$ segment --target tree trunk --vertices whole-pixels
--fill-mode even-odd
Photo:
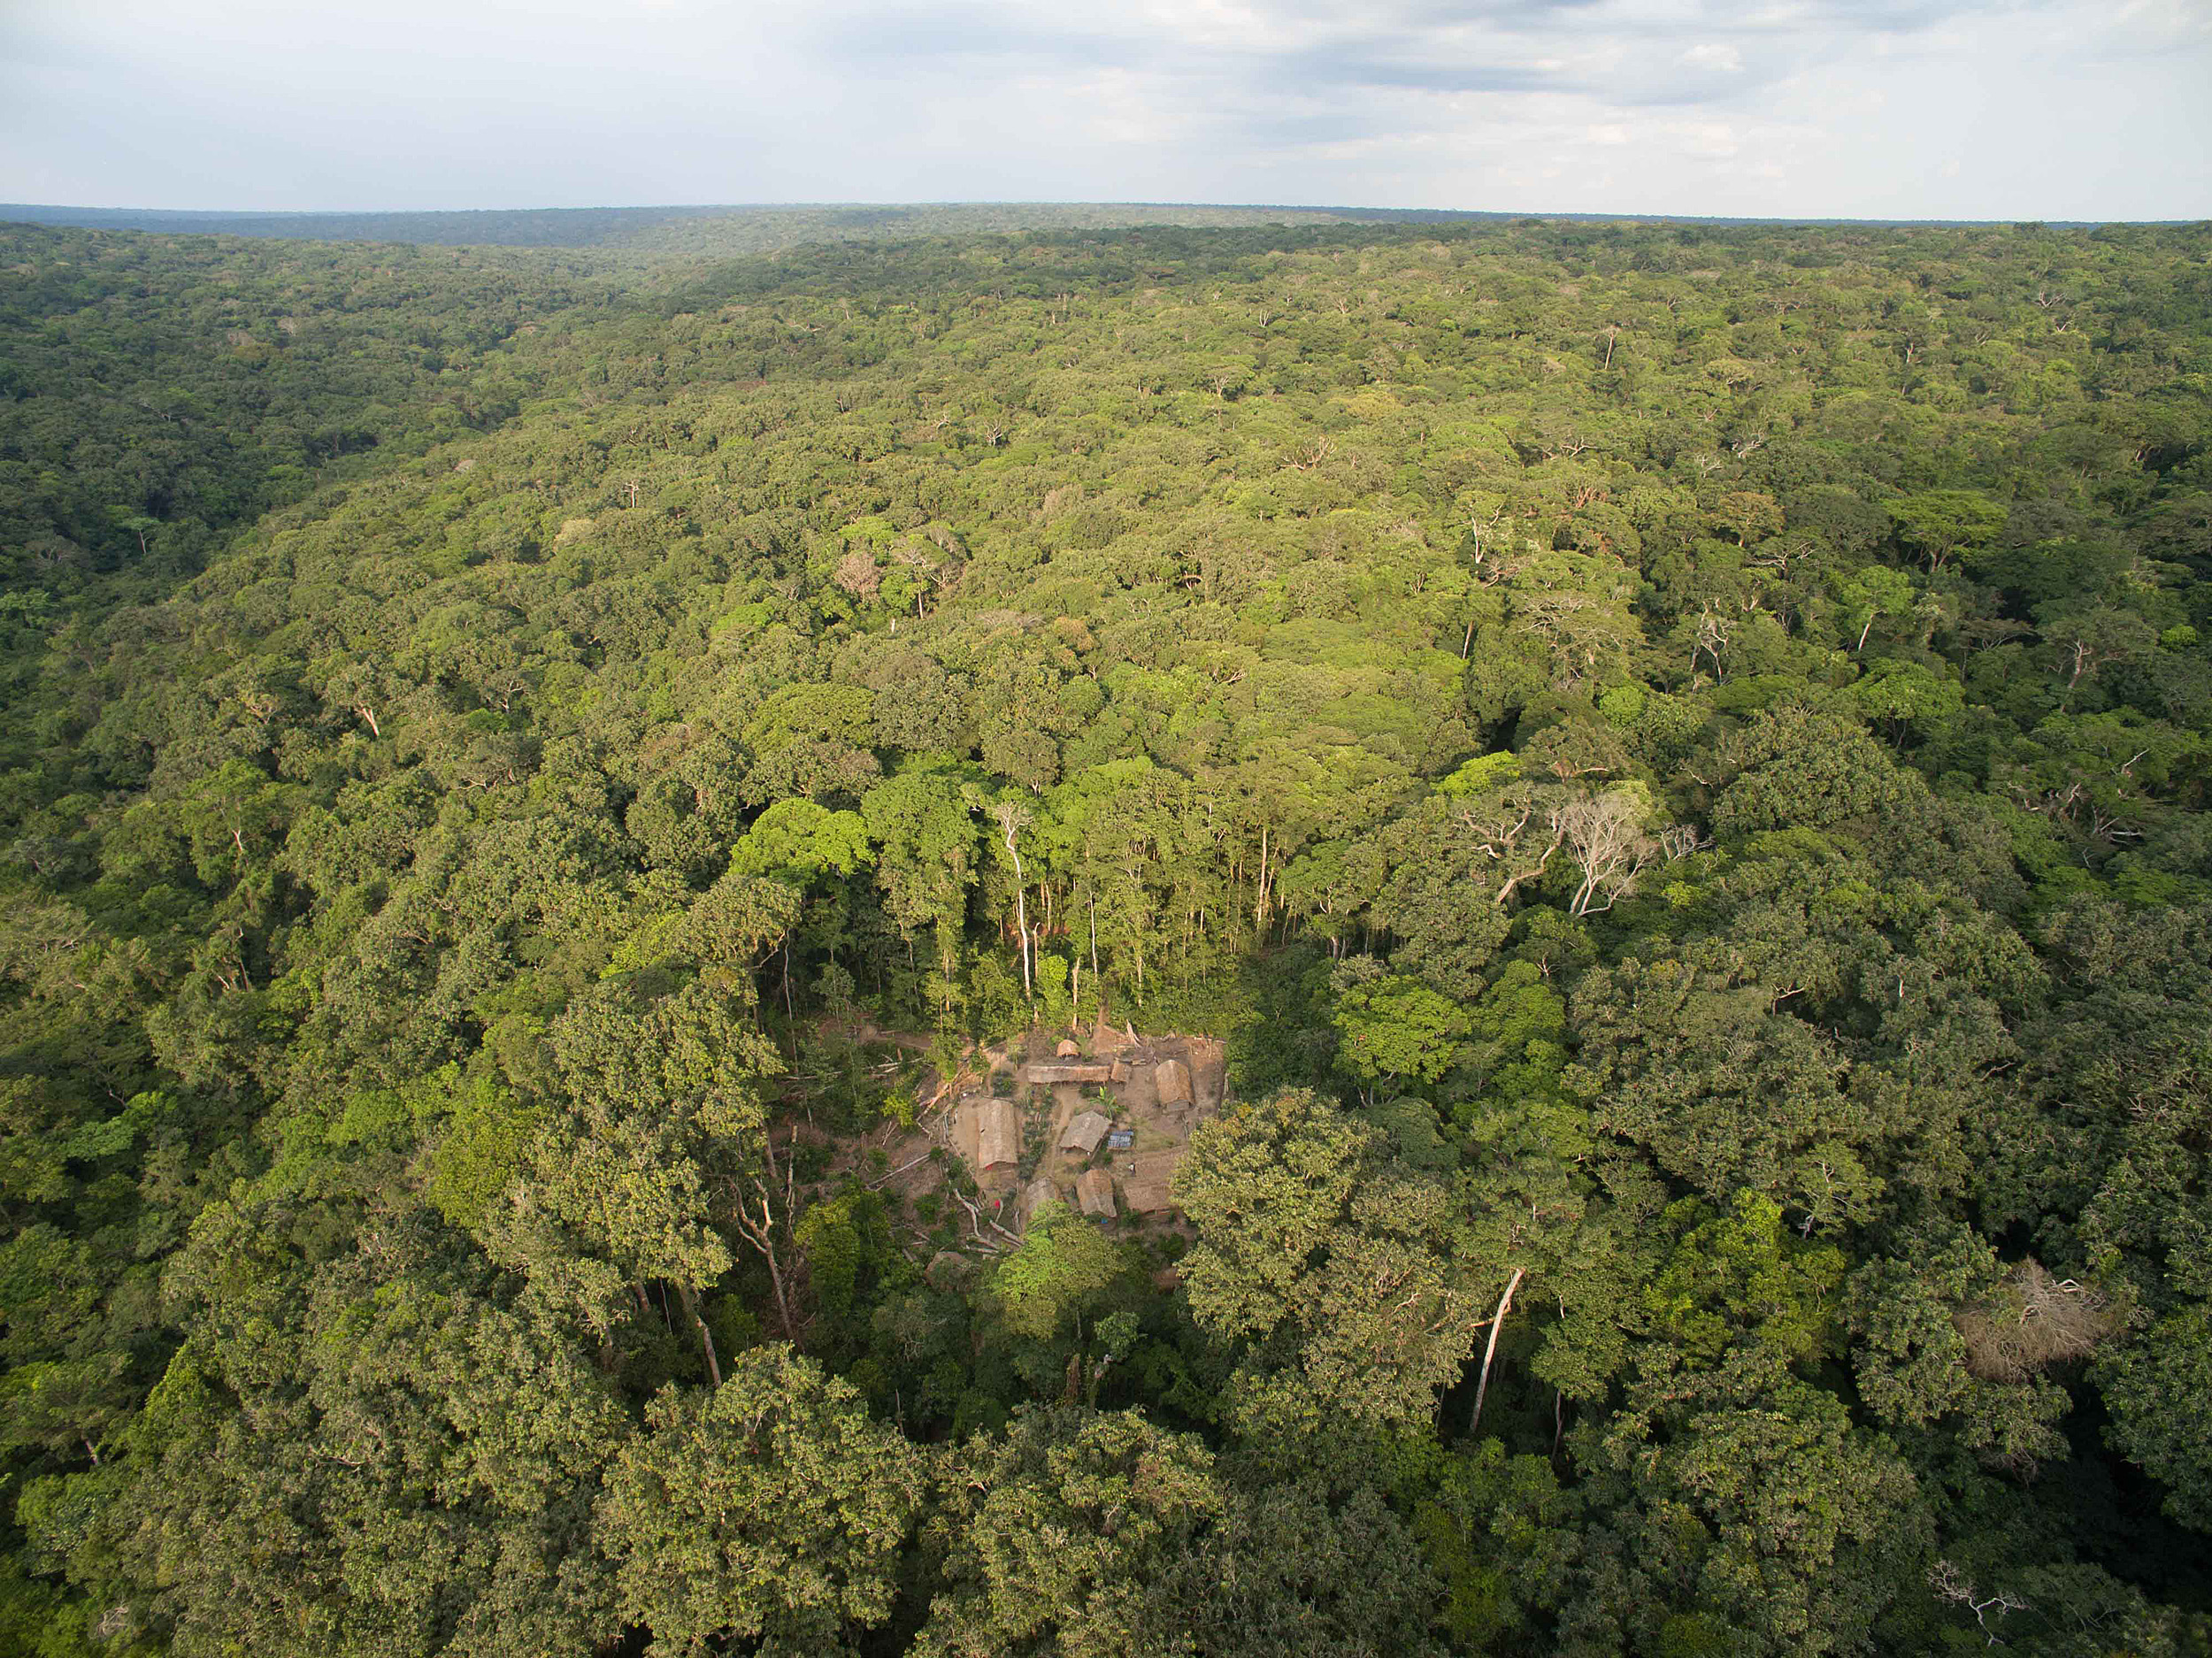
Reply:
[[[1517,1267],[1513,1271],[1494,1313],[1486,1346],[1477,1395],[1471,1418],[1467,1437],[1472,1438],[1478,1430],[1486,1395],[1486,1391],[1502,1321],[1509,1311],[1511,1300],[1525,1275],[1525,1269]]]
[[[1017,844],[1018,831],[1026,820],[1026,816],[1010,804],[1002,803],[997,814],[1006,850],[1015,870],[1018,921],[1025,998],[1034,1001],[1034,990],[1030,933],[1026,920],[1025,898],[1025,871]]]
[[[756,1217],[735,1179],[725,1177],[733,1200],[734,1220],[738,1229],[760,1254],[768,1269],[780,1319],[786,1339],[798,1346],[797,1325],[778,1253],[776,1239],[777,1220],[769,1183],[779,1177],[772,1138],[766,1140],[763,1152],[770,1181],[753,1177],[752,1186],[758,1201],[758,1214]],[[792,1164],[787,1158],[781,1173],[787,1217],[792,1208]]]
[[[786,1338],[796,1344],[796,1332],[787,1287],[773,1241],[773,1219],[769,1201],[764,1191],[761,1196],[761,1220],[757,1227],[749,1223],[745,1228],[760,1250],[770,1273],[772,1291]]]
[[[698,1333],[710,1379],[718,1389],[723,1381],[710,1332],[698,1310],[695,1293],[688,1280],[678,1279],[677,1286],[680,1298]]]
[[[1269,825],[1263,823],[1260,850],[1260,864],[1257,879],[1257,892],[1255,913],[1256,933],[1263,929],[1268,901]]]
[[[1019,883],[1020,874],[1018,860],[1018,926],[1021,940],[1021,954],[1025,996],[1033,999],[1034,991],[1030,948],[1030,936],[1025,916],[1025,890]]]

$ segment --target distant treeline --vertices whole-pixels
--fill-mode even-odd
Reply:
[[[403,211],[200,211],[0,203],[0,222],[169,234],[437,245],[625,249],[725,257],[763,252],[805,242],[1102,229],[1146,225],[1225,228],[1299,224],[1464,224],[1521,220],[1697,225],[1839,224],[1838,220],[1766,220],[1630,214],[1532,214],[1486,211],[1256,204],[1003,203],[993,203],[701,205]]]
[[[464,246],[621,249],[729,256],[766,251],[803,242],[1102,228],[1154,223],[1218,227],[1394,218],[1442,219],[1467,215],[1364,210],[1156,204],[974,203],[897,205],[714,205],[370,212],[192,211],[0,203],[0,221],[86,228],[248,237]]]

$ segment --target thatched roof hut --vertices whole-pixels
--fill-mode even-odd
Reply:
[[[1112,1066],[1109,1062],[1072,1061],[1033,1062],[1025,1068],[1025,1080],[1033,1084],[1048,1086],[1064,1083],[1086,1084],[1105,1084],[1112,1078]]]
[[[1163,1106],[1192,1103],[1193,1098],[1189,1069],[1182,1061],[1171,1058],[1161,1062],[1155,1069],[1154,1077],[1158,1102]]]
[[[1118,1177],[1123,1200],[1129,1212],[1141,1214],[1163,1212],[1174,1208],[1170,1194],[1171,1179],[1186,1152],[1182,1146],[1156,1150],[1118,1155],[1113,1161],[1113,1171]]]
[[[1081,1212],[1087,1217],[1111,1219],[1117,1213],[1111,1178],[1104,1170],[1090,1170],[1079,1177],[1077,1186]]]
[[[1048,1202],[1057,1201],[1060,1195],[1055,1182],[1048,1177],[1040,1175],[1025,1188],[1020,1200],[1020,1217],[1025,1224],[1032,1221],[1040,1209]]]
[[[1060,1150],[1088,1158],[1095,1151],[1111,1127],[1110,1119],[1100,1112],[1087,1110],[1079,1114],[1069,1122],[1059,1141]]]
[[[982,1103],[978,1111],[977,1124],[978,1150],[975,1167],[981,1172],[1015,1168],[1019,1163],[1022,1142],[1022,1123],[1020,1111],[1012,1101],[995,1098]]]

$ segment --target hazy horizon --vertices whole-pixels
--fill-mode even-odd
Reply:
[[[2212,213],[2212,7],[2178,0],[1786,0],[1750,8],[1662,0],[1393,0],[1348,13],[1306,0],[1141,5],[1077,18],[1033,0],[952,8],[921,0],[842,0],[718,9],[703,0],[398,1],[300,11],[262,0],[211,0],[185,10],[138,0],[75,5],[27,0],[0,16],[0,198],[219,213],[525,211],[611,204],[1241,203],[1668,217],[1908,220],[2190,220]]]
[[[2010,215],[1907,217],[1826,214],[1730,214],[1593,208],[1578,211],[1522,207],[1399,207],[1353,202],[1257,202],[1006,197],[888,200],[821,199],[739,202],[544,203],[502,203],[454,207],[322,205],[292,208],[149,205],[142,203],[0,202],[0,221],[17,209],[41,214],[245,220],[276,220],[497,217],[553,214],[660,214],[690,217],[794,211],[908,212],[932,210],[1094,209],[1105,211],[1350,215],[1419,220],[1522,219],[1604,222],[1694,222],[1781,226],[1794,225],[1972,226],[2033,224],[2061,226],[2192,225],[2212,220],[2212,212],[2158,217],[2045,218]],[[57,218],[32,221],[91,228],[77,219]]]

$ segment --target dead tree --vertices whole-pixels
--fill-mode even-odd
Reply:
[[[783,1333],[795,1347],[799,1341],[799,1326],[794,1312],[794,1302],[778,1236],[787,1229],[795,1206],[793,1164],[788,1156],[779,1172],[772,1136],[764,1136],[764,1178],[757,1172],[750,1178],[751,1192],[748,1194],[733,1178],[725,1178],[731,1194],[736,1227],[766,1263]]]

